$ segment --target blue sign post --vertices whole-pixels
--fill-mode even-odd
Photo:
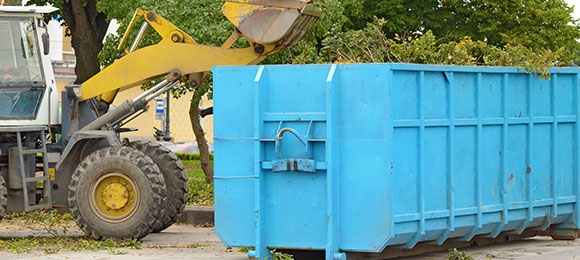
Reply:
[[[155,108],[156,120],[164,120],[165,110],[165,103],[164,99],[156,99],[155,102]]]

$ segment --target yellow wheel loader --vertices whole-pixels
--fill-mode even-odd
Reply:
[[[143,142],[122,144],[119,134],[127,130],[123,126],[146,110],[150,101],[170,90],[182,81],[196,86],[214,65],[234,65],[257,64],[266,58],[296,44],[310,29],[320,15],[320,10],[304,0],[227,0],[222,9],[223,13],[236,26],[232,34],[220,47],[197,44],[193,38],[154,12],[137,10],[119,46],[123,48],[137,19],[145,21],[121,58],[81,85],[68,85],[59,98],[48,56],[48,37],[42,15],[56,10],[48,7],[0,7],[0,218],[7,212],[36,210],[58,207],[69,208],[77,224],[90,236],[96,239],[138,239],[152,232],[158,232],[173,224],[185,205],[188,195],[187,177],[182,164],[173,153],[158,144]],[[137,86],[156,80],[162,80],[150,89],[116,107],[110,106],[119,91]],[[149,28],[161,36],[161,41],[155,45],[139,48],[140,43]],[[249,48],[230,48],[241,36],[249,42]]]

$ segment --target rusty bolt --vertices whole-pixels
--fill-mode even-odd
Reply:
[[[183,40],[181,36],[179,34],[175,33],[173,35],[172,33],[171,40],[176,43],[180,43],[184,41]]]
[[[264,46],[259,44],[255,44],[254,47],[254,51],[259,54],[263,54],[265,50]]]
[[[152,12],[148,12],[147,15],[146,14],[148,20],[154,22],[156,21],[156,18],[154,13]]]

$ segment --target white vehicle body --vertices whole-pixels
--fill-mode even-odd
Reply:
[[[57,8],[49,7],[25,6],[0,6],[0,126],[37,126],[56,125],[60,124],[59,107],[59,97],[48,50],[44,51],[48,44],[43,44],[43,34],[48,35],[46,24],[42,18],[43,14],[54,12]]]

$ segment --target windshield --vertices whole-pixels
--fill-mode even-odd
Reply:
[[[43,81],[38,50],[33,18],[3,18],[0,22],[0,86],[11,85],[17,85],[34,83],[39,84]]]
[[[0,119],[32,119],[36,118],[37,111],[45,88],[35,29],[35,22],[34,18],[7,18],[5,17],[0,20]]]

